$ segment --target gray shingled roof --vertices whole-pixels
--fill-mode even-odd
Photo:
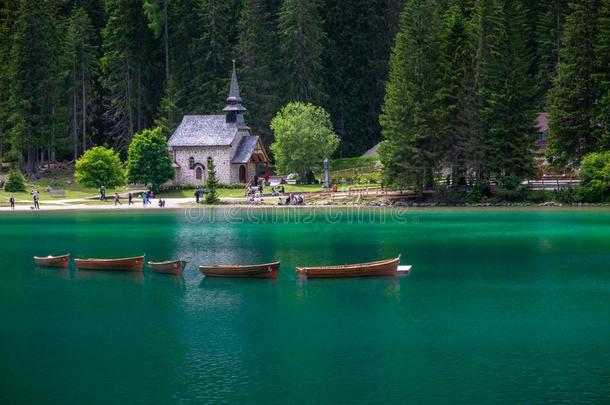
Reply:
[[[225,115],[186,115],[168,142],[169,146],[173,147],[184,146],[222,146],[232,144],[238,129],[237,123],[226,123]]]
[[[250,159],[254,151],[258,141],[259,137],[257,136],[244,136],[241,140],[236,153],[233,158],[232,163],[237,164],[247,163]]]

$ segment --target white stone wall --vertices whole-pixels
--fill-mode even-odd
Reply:
[[[205,181],[208,167],[207,162],[208,157],[212,158],[216,167],[216,174],[220,183],[227,183],[231,182],[231,176],[232,172],[231,165],[232,148],[229,146],[208,146],[206,147],[177,147],[172,150],[175,154],[175,161],[180,167],[176,173],[176,183],[181,184],[201,184]],[[190,169],[189,161],[190,157],[194,158],[196,163],[202,164],[205,169],[201,180],[196,180],[195,169]]]

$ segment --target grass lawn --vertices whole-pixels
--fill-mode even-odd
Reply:
[[[375,165],[379,160],[378,158],[374,157],[365,157],[359,156],[357,157],[341,158],[331,161],[331,175],[332,171],[343,170],[364,167]]]

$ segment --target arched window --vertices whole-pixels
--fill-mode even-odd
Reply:
[[[195,165],[195,161],[194,157],[190,157],[189,160],[189,167],[191,170],[194,169]]]
[[[212,157],[208,157],[207,162],[208,169],[209,171],[209,167],[211,166],[211,164],[213,161]]]
[[[196,169],[195,174],[196,180],[202,180],[203,175],[203,171],[201,167],[198,166]]]

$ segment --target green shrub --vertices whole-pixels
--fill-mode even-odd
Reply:
[[[481,202],[485,200],[491,196],[491,189],[489,183],[484,181],[477,181],[474,185],[471,191],[468,196],[468,201],[471,203],[477,203]]]
[[[595,153],[588,154],[584,157],[581,164],[579,173],[583,183],[581,190],[581,197],[584,202],[599,202],[604,201],[610,198],[610,151]]]
[[[26,184],[25,179],[19,170],[11,170],[4,186],[4,190],[7,192],[26,192]]]
[[[561,188],[561,189],[554,191],[554,199],[559,202],[565,204],[571,204],[581,202],[581,194],[579,188]]]
[[[500,187],[505,189],[508,190],[517,190],[521,183],[521,179],[519,177],[513,176],[507,176],[502,178],[501,178],[499,182]]]

